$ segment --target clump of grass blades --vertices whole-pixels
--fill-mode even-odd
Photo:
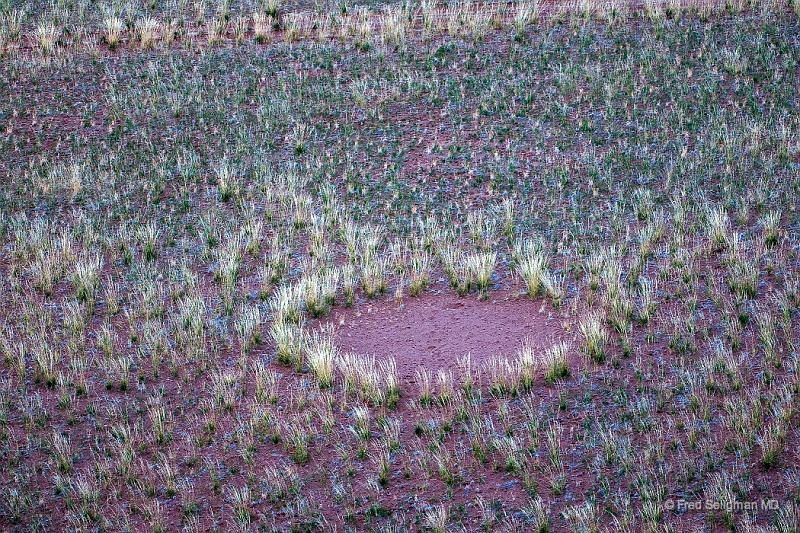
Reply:
[[[497,256],[496,252],[475,253],[467,256],[466,263],[467,277],[462,281],[457,290],[460,294],[466,294],[474,285],[478,290],[482,299],[488,298],[488,291],[492,275],[495,267]]]
[[[311,333],[306,339],[305,346],[305,355],[307,364],[317,379],[321,388],[328,388],[332,386],[334,382],[334,373],[336,357],[336,349],[334,344],[332,328],[328,327]]]
[[[609,333],[604,327],[600,315],[596,313],[589,315],[582,320],[579,326],[585,342],[584,347],[586,353],[593,362],[602,363],[606,357],[605,347],[609,340]]]
[[[51,55],[55,53],[58,47],[59,35],[59,30],[52,22],[42,21],[37,26],[35,30],[35,41],[39,49],[43,55]]]
[[[303,348],[307,334],[300,325],[284,321],[274,321],[271,327],[270,333],[273,341],[276,347],[276,358],[281,363],[295,367],[298,371],[302,370],[303,360]]]
[[[152,49],[155,44],[157,36],[158,22],[156,19],[149,17],[146,17],[136,22],[136,30],[140,45],[142,49]]]
[[[544,282],[548,274],[548,259],[544,249],[543,243],[539,240],[528,240],[516,244],[514,251],[515,260],[517,265],[517,271],[526,283],[528,296],[534,298],[538,296],[543,289]]]
[[[107,45],[113,50],[119,45],[124,28],[124,23],[120,17],[111,15],[103,19],[104,32],[103,38]]]
[[[354,394],[363,401],[368,402],[374,406],[385,405],[390,408],[394,408],[399,400],[400,392],[396,363],[393,358],[386,358],[376,363],[375,357],[364,356],[350,353],[339,355],[337,366],[341,372],[346,394]]]
[[[569,350],[569,346],[564,343],[559,343],[546,350],[542,358],[542,364],[544,368],[544,375],[546,383],[551,385],[562,379],[569,377],[571,372],[567,358],[567,354]]]

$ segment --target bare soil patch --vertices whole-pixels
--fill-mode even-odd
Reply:
[[[417,368],[422,367],[433,371],[455,367],[460,356],[470,353],[475,369],[492,357],[512,357],[524,342],[529,342],[535,349],[544,350],[567,336],[562,323],[564,319],[545,303],[518,296],[510,291],[491,293],[490,300],[482,301],[473,296],[459,297],[451,293],[426,293],[416,298],[406,298],[401,302],[389,299],[371,302],[335,312],[329,322],[334,322],[337,346],[340,350],[383,357],[394,357],[397,362],[399,378],[405,383],[414,382]]]

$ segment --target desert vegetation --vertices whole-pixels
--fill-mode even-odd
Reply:
[[[474,2],[326,3],[301,0],[41,1],[0,0],[0,418],[0,529],[7,531],[729,531],[789,533],[800,529],[800,352],[800,112],[800,3],[764,0],[486,4]],[[446,338],[458,339],[459,350],[436,348]],[[497,335],[470,347],[475,336]]]

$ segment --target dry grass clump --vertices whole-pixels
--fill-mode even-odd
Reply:
[[[520,2],[517,6],[513,19],[513,25],[515,33],[515,38],[519,40],[523,38],[525,31],[528,25],[537,23],[539,21],[541,14],[541,7],[539,1],[537,0],[531,2]]]
[[[60,32],[59,28],[54,23],[43,20],[35,27],[35,41],[41,53],[45,55],[51,55],[55,53],[57,48]]]
[[[479,253],[470,255],[466,259],[467,280],[463,282],[459,287],[465,287],[467,291],[473,286],[477,287],[482,298],[487,298],[491,278],[495,268],[497,257],[495,252]]]
[[[390,6],[386,7],[381,20],[381,39],[384,44],[388,44],[400,49],[405,45],[408,28],[409,14],[405,8],[399,6]]]
[[[602,319],[600,315],[595,313],[587,316],[579,323],[580,331],[584,339],[584,348],[585,352],[591,360],[597,363],[602,363],[606,358],[606,346],[611,338],[608,332],[604,327]]]
[[[257,43],[262,44],[269,42],[272,37],[273,31],[277,23],[274,15],[259,12],[253,13],[253,32],[254,38]]]
[[[391,358],[378,361],[373,357],[362,356],[355,354],[341,354],[338,360],[337,365],[341,372],[345,393],[354,395],[363,401],[376,406],[385,405],[391,408],[396,406],[400,397],[400,385],[397,375],[396,362]]]
[[[328,388],[332,386],[334,381],[334,366],[337,359],[336,352],[332,337],[332,331],[330,329],[321,331],[315,331],[311,333],[306,342],[305,352],[307,364],[317,379],[321,388]]]
[[[302,369],[303,360],[302,351],[306,335],[304,331],[300,325],[284,321],[282,322],[273,322],[270,331],[270,335],[276,347],[276,357],[278,361],[284,364],[292,366],[298,369]]]
[[[110,15],[103,19],[104,30],[103,34],[103,38],[106,43],[111,49],[115,49],[119,45],[125,28],[123,20],[119,16]]]
[[[149,17],[145,17],[137,21],[135,29],[139,44],[142,49],[149,49],[154,47],[157,39],[157,35],[159,24],[157,20]]]
[[[549,275],[548,266],[548,259],[544,250],[544,244],[540,241],[526,241],[516,245],[515,252],[516,260],[518,264],[518,271],[520,275],[526,283],[528,296],[535,299],[543,290]]]
[[[550,347],[544,354],[542,363],[545,370],[545,381],[549,384],[553,384],[560,380],[570,376],[571,370],[566,357],[569,347],[564,342]]]

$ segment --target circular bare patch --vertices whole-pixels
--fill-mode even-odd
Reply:
[[[492,294],[488,301],[477,300],[474,296],[462,297],[446,293],[437,294],[426,293],[419,297],[404,299],[401,303],[387,299],[359,305],[353,308],[335,311],[329,322],[335,326],[335,340],[338,351],[396,358],[399,379],[404,382],[413,381],[418,366],[431,370],[455,368],[459,357],[469,353],[475,368],[494,356],[512,357],[525,341],[535,349],[543,351],[565,337],[561,321],[545,303],[500,292]]]

